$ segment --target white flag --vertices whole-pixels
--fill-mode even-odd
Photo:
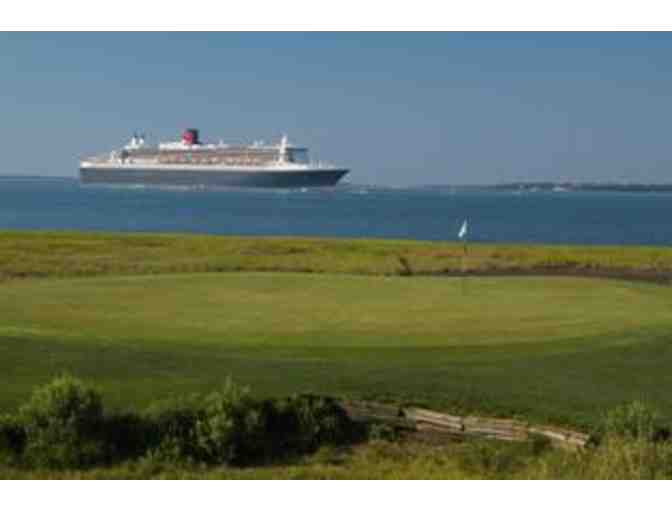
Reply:
[[[463,223],[458,234],[458,236],[461,240],[463,238],[467,235],[468,229],[468,223],[465,219]]]

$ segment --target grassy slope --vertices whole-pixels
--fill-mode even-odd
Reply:
[[[250,468],[204,467],[195,466],[183,467],[141,461],[113,467],[81,471],[25,470],[0,466],[0,479],[150,479],[154,478],[163,479],[450,479],[507,478],[527,478],[537,472],[541,460],[557,455],[550,451],[541,456],[532,456],[529,446],[501,443],[473,441],[468,443],[451,443],[441,446],[410,442],[397,443],[373,442],[348,450],[324,448],[313,455],[290,464]]]
[[[539,448],[532,444],[473,440],[462,443],[448,442],[440,445],[415,441],[390,442],[374,441],[348,449],[323,448],[314,455],[283,464],[251,468],[207,467],[195,465],[184,466],[163,464],[148,459],[114,466],[81,471],[61,471],[38,469],[20,469],[0,465],[0,479],[256,479],[571,479],[669,479],[672,474],[672,450],[669,443],[653,443],[613,440],[597,448],[578,453],[546,448]]]
[[[161,234],[111,234],[60,232],[0,232],[0,280],[7,278],[115,274],[135,274],[251,270],[270,270],[372,274],[397,274],[402,268],[399,256],[405,257],[414,272],[438,272],[455,271],[461,268],[462,246],[456,243],[374,240],[274,239]],[[469,268],[475,270],[521,269],[526,270],[564,269],[623,270],[671,274],[672,270],[672,249],[649,247],[590,247],[471,244]]]
[[[211,389],[230,374],[263,395],[308,391],[417,401],[434,406],[529,416],[536,419],[584,424],[595,420],[603,409],[643,395],[658,404],[668,416],[672,416],[669,400],[672,323],[672,288],[651,284],[575,278],[492,278],[448,279],[289,274],[232,273],[5,281],[0,294],[0,369],[4,382],[0,405],[7,410],[26,398],[31,388],[64,369],[98,383],[109,401],[121,406],[142,405],[158,397]]]

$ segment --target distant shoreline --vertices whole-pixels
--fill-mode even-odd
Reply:
[[[525,191],[529,192],[538,191],[551,191],[555,192],[572,191],[583,191],[598,192],[602,191],[611,192],[672,192],[672,184],[651,184],[633,183],[629,184],[609,183],[563,183],[541,182],[539,183],[514,183],[495,185],[490,188],[494,189],[508,191]]]
[[[658,193],[662,192],[667,193],[672,192],[672,184],[618,183],[589,183],[555,182],[515,182],[498,184],[482,185],[433,185],[419,186],[418,189],[437,190],[448,189],[452,190],[475,191],[494,191],[534,193],[535,192],[619,192]]]

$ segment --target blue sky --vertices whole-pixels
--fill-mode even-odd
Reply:
[[[275,138],[286,131],[291,140],[308,146],[317,158],[345,164],[352,168],[351,182],[382,185],[495,183],[514,180],[602,180],[672,182],[672,33],[277,33],[91,33],[0,34],[0,173],[76,176],[78,156],[115,149],[135,130],[146,131],[154,141],[177,138],[184,127],[199,127],[204,138],[240,141]]]

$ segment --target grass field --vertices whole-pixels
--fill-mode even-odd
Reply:
[[[360,445],[351,449],[323,448],[315,454],[289,464],[247,468],[188,466],[141,461],[114,466],[87,470],[70,470],[64,471],[40,469],[28,470],[0,466],[0,479],[262,479],[523,479],[568,479],[601,477],[614,479],[647,477],[647,471],[632,465],[624,455],[616,456],[614,451],[609,452],[612,458],[605,462],[605,453],[596,458],[582,459],[568,452],[547,450],[535,453],[529,444],[516,444],[488,441],[472,441],[464,443],[428,444],[417,442],[404,442],[394,443],[381,441]],[[650,478],[663,478],[666,473],[660,468]]]
[[[0,280],[35,277],[61,277],[106,275],[249,271],[274,271],[392,275],[407,271],[400,256],[413,273],[453,273],[462,270],[462,245],[457,243],[384,240],[349,240],[221,237],[217,236],[161,234],[118,234],[63,232],[33,232],[0,231]],[[471,243],[468,270],[476,272],[494,272],[501,271],[569,273],[575,272],[637,275],[670,281],[672,274],[672,248],[655,247],[507,245]]]
[[[443,278],[436,275],[461,273],[461,244],[391,241],[234,238],[183,235],[0,232],[0,412],[15,410],[36,387],[65,371],[91,382],[101,389],[108,409],[139,409],[160,398],[218,389],[229,375],[261,396],[282,396],[300,391],[416,404],[463,413],[501,415],[588,429],[602,420],[604,411],[624,402],[643,398],[672,419],[669,391],[672,381],[672,248],[471,245],[467,277]],[[243,469],[155,464],[151,459],[86,471],[51,471],[0,466],[0,478],[644,478],[672,476],[672,446],[622,442],[577,456],[555,451],[538,452],[527,445],[471,441],[461,444],[369,443],[347,451],[326,450],[292,464]]]
[[[209,390],[221,384],[227,374],[263,395],[279,395],[302,391],[417,402],[434,407],[508,415],[582,426],[595,422],[603,410],[627,400],[644,397],[672,418],[669,396],[672,355],[672,288],[655,284],[581,278],[524,277],[414,278],[344,275],[276,273],[229,273],[16,280],[3,282],[0,297],[0,371],[3,375],[0,408],[8,410],[25,400],[32,388],[64,370],[98,384],[109,402],[120,407],[141,406],[160,397]]]

